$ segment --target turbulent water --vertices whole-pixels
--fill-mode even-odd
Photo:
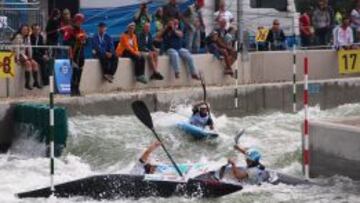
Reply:
[[[216,141],[195,141],[184,135],[174,127],[176,122],[184,120],[191,111],[189,106],[178,106],[175,113],[169,113],[159,112],[152,114],[156,128],[165,141],[167,147],[177,162],[215,161],[219,165],[226,163],[227,157],[236,157],[241,162],[243,158],[232,150],[234,136],[239,129],[246,128],[246,133],[240,140],[241,144],[246,147],[255,146],[263,152],[263,163],[268,167],[289,174],[300,177],[302,176],[301,161],[301,140],[300,125],[303,119],[303,111],[296,114],[291,114],[275,112],[240,118],[229,118],[224,115],[216,118],[216,126],[221,135]],[[70,119],[70,137],[68,141],[68,146],[62,157],[56,160],[55,179],[58,183],[96,174],[117,173],[125,173],[129,171],[143,151],[154,139],[150,132],[133,116],[100,116],[95,117],[79,116]],[[242,191],[218,199],[206,200],[176,197],[169,199],[150,198],[140,199],[140,202],[236,202],[360,202],[360,182],[353,181],[345,177],[335,176],[330,178],[320,178],[313,181],[322,183],[326,186],[297,186],[277,185],[247,186]],[[21,138],[16,143],[9,153],[0,155],[0,202],[96,202],[82,198],[62,199],[38,199],[20,200],[15,197],[15,193],[45,186],[49,184],[49,160],[38,156],[45,151],[44,147],[29,139]],[[323,118],[327,119],[352,116],[358,116],[360,112],[360,103],[351,105],[345,105],[332,110],[322,111],[315,107],[311,109],[311,119]],[[154,158],[168,162],[162,150],[158,149],[153,155]],[[133,200],[121,199],[113,202],[130,202]]]

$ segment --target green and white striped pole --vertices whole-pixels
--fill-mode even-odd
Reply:
[[[54,182],[54,135],[55,131],[54,126],[54,66],[54,59],[51,59],[50,67],[49,82],[50,91],[49,92],[49,125],[50,127],[49,132],[50,156],[50,183],[51,195],[53,195],[55,191]],[[50,57],[52,57],[52,50],[50,47]]]

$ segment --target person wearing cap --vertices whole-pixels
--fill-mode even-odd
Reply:
[[[239,181],[241,182],[245,182],[250,184],[254,184],[258,185],[267,180],[269,176],[267,172],[266,173],[265,168],[260,162],[261,158],[261,154],[259,150],[255,148],[248,148],[250,149],[243,148],[237,145],[234,145],[234,149],[245,155],[246,166],[245,170],[240,169],[242,168],[237,167],[237,165],[234,159],[230,158],[228,159],[228,163],[231,165],[232,169],[232,173],[235,178]]]
[[[118,44],[116,49],[116,53],[118,57],[124,57],[129,58],[134,62],[135,72],[136,81],[140,82],[146,85],[148,81],[145,76],[145,58],[141,54],[139,50],[137,37],[135,33],[135,23],[131,22],[127,27],[127,31],[121,35],[119,44]]]
[[[98,25],[98,33],[93,36],[92,40],[92,44],[93,54],[99,59],[102,69],[103,74],[103,78],[107,81],[111,83],[113,82],[114,75],[117,69],[118,63],[118,58],[116,57],[114,45],[112,38],[106,33],[107,27],[107,26],[104,22],[100,22]]]
[[[193,113],[190,119],[190,124],[201,128],[206,128],[208,125],[211,130],[215,129],[214,128],[214,124],[212,119],[209,114],[209,104],[204,102],[198,102],[193,105],[193,110],[192,108]]]
[[[148,12],[147,6],[148,2],[146,0],[145,2],[143,1],[144,2],[140,4],[140,9],[135,13],[134,18],[134,22],[136,23],[135,32],[138,33],[142,32],[143,29],[145,24],[151,22],[152,18],[150,14]]]
[[[87,41],[87,37],[86,33],[81,27],[85,19],[84,15],[82,13],[78,13],[74,16],[73,20],[73,24],[71,27],[71,32],[67,43],[70,45],[70,57],[72,61],[73,72],[72,76],[71,85],[71,96],[81,96],[80,89],[80,83],[82,74],[82,70],[85,62],[85,53],[84,53],[86,41]]]
[[[224,75],[233,75],[232,65],[235,63],[236,59],[236,55],[234,54],[235,50],[230,46],[228,45],[219,38],[219,33],[215,30],[210,33],[206,40],[207,47],[209,52],[213,54],[218,60],[224,59],[225,65]]]
[[[153,73],[150,77],[151,80],[163,80],[163,76],[160,73],[158,69],[158,51],[155,49],[154,44],[153,38],[150,32],[150,23],[145,23],[144,27],[141,33],[138,33],[137,35],[139,43],[139,49],[142,54],[143,55],[147,58],[149,66]]]

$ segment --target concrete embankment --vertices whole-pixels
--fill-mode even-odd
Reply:
[[[69,116],[82,115],[89,115],[93,116],[102,115],[117,115],[132,114],[130,106],[132,101],[139,99],[144,100],[152,111],[168,111],[171,105],[190,103],[197,100],[202,100],[203,94],[202,89],[198,87],[196,88],[189,88],[167,89],[166,90],[156,89],[144,91],[130,92],[123,92],[107,94],[95,94],[77,98],[61,97],[56,97],[56,104],[67,108]],[[263,112],[272,110],[290,112],[292,109],[292,83],[272,83],[270,84],[245,85],[239,86],[239,108],[234,109],[234,86],[212,87],[208,87],[208,101],[211,103],[214,114],[226,114],[229,116],[241,116]],[[312,105],[318,104],[323,109],[335,107],[342,104],[360,102],[360,78],[350,78],[345,79],[314,81],[312,86],[316,86],[316,91],[312,92],[310,100]],[[7,100],[0,103],[0,111],[2,120],[0,122],[0,141],[5,145],[10,143],[13,138],[13,122],[12,106],[20,102],[40,102],[47,103],[47,98],[41,99]],[[302,93],[303,85],[298,83],[298,107],[302,109]]]
[[[81,89],[84,94],[103,93],[107,93],[120,90],[125,91],[131,91],[158,88],[168,88],[191,87],[198,86],[200,82],[192,80],[183,64],[181,66],[181,78],[176,80],[167,56],[161,56],[159,59],[159,69],[165,78],[163,81],[151,81],[146,85],[139,84],[134,81],[133,65],[129,59],[123,58],[119,59],[118,71],[115,75],[114,82],[110,84],[103,81],[99,61],[95,59],[90,59],[86,61],[81,82]],[[281,52],[255,52],[249,54],[249,60],[243,64],[239,64],[239,84],[254,84],[292,81],[293,77],[292,63],[293,63],[292,53],[287,51]],[[336,51],[330,50],[314,50],[312,51],[299,51],[297,55],[297,78],[299,81],[303,80],[303,60],[304,56],[308,56],[310,69],[308,77],[312,80],[333,79],[355,76],[339,75],[337,66],[338,66]],[[231,85],[235,84],[235,80],[228,76],[223,75],[224,66],[223,62],[219,61],[210,54],[202,54],[198,55],[194,55],[194,61],[197,68],[202,72],[207,84],[216,86]],[[24,71],[21,67],[17,67],[16,72],[16,77],[10,80],[9,87],[9,97],[35,96],[47,96],[48,89],[28,91],[24,89]],[[0,98],[6,97],[6,84],[5,80],[0,80]],[[146,69],[146,76],[150,75],[148,66]]]
[[[341,175],[349,177],[355,180],[360,180],[360,117],[356,118],[351,118],[344,120],[320,121],[310,121],[310,173],[311,177]]]

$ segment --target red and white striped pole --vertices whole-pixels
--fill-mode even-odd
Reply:
[[[309,69],[308,62],[308,58],[309,57],[305,56],[304,61],[304,96],[303,94],[304,100],[304,111],[305,115],[304,122],[304,141],[303,148],[304,146],[303,153],[303,161],[305,176],[307,178],[309,178],[309,121],[308,102],[309,98],[308,91],[308,73]]]

